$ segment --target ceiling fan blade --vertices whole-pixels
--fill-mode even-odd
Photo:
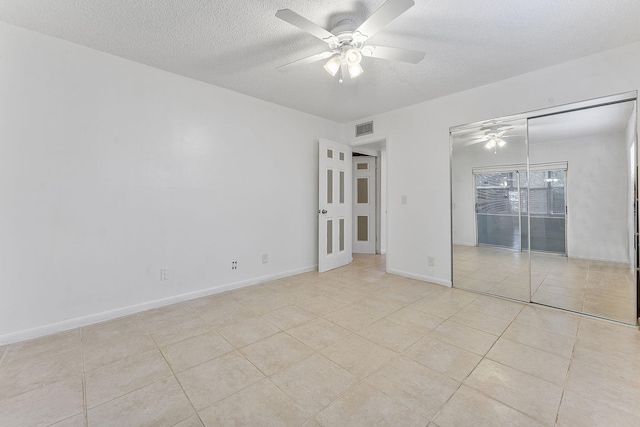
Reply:
[[[283,9],[276,12],[275,16],[288,23],[295,26],[328,43],[337,38],[333,34],[321,27],[289,9]]]
[[[461,143],[456,144],[457,148],[463,148],[486,142],[488,140],[481,140],[473,139],[475,140],[471,140],[465,141]]]
[[[477,137],[472,140],[475,142],[479,142],[488,141],[490,138],[490,136],[484,135],[486,136]]]
[[[384,4],[371,15],[365,22],[360,25],[356,31],[363,35],[363,36],[370,37],[396,18],[413,6],[416,3],[412,0],[387,0]]]
[[[362,55],[376,58],[393,60],[417,64],[423,59],[424,59],[425,53],[423,52],[405,49],[395,48],[380,46],[375,46],[367,45],[362,50]]]
[[[301,59],[295,61],[278,67],[276,68],[280,71],[285,71],[283,72],[289,71],[294,68],[329,58],[334,54],[330,51],[326,51]]]

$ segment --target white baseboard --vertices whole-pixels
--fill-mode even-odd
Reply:
[[[451,281],[423,275],[416,274],[398,270],[391,269],[387,269],[387,273],[396,275],[404,277],[421,281],[433,283],[447,287],[451,287],[452,285]]]
[[[591,261],[599,261],[615,263],[626,264],[630,264],[630,263],[629,259],[622,260],[618,259],[605,258],[593,257],[582,256],[578,255],[570,254],[566,256],[570,259],[575,259]]]
[[[464,246],[473,247],[478,246],[474,243],[466,242],[455,242],[454,240],[454,245]]]
[[[142,303],[71,319],[6,334],[0,335],[0,345],[4,345],[57,333],[129,315],[160,307],[219,293],[226,291],[259,284],[282,278],[317,270],[317,265],[301,268],[231,283],[221,285],[197,291]]]

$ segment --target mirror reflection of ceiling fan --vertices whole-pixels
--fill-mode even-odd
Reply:
[[[276,68],[281,71],[288,71],[296,67],[327,59],[324,68],[331,76],[339,75],[339,82],[342,83],[344,75],[348,73],[351,78],[355,78],[364,72],[361,64],[362,56],[406,62],[416,64],[424,58],[425,53],[413,50],[371,45],[366,44],[367,40],[386,25],[405,12],[415,4],[413,0],[388,0],[357,28],[352,21],[347,19],[339,22],[336,27],[328,31],[294,12],[288,9],[278,10],[275,16],[303,30],[327,43],[328,50]]]
[[[486,141],[485,148],[490,149],[494,149],[497,153],[497,147],[503,147],[507,142],[502,138],[506,131],[507,130],[502,130],[497,132],[492,130],[487,130],[489,131],[485,131],[484,135],[476,139],[476,143],[481,143]]]
[[[505,134],[508,132],[516,128],[508,125],[501,124],[498,122],[487,122],[477,130],[483,133],[479,136],[477,136],[469,142],[472,144],[485,143],[484,147],[489,150],[493,149],[495,154],[497,152],[497,148],[505,146],[507,141],[504,139],[514,137],[521,137],[521,135],[513,134]]]

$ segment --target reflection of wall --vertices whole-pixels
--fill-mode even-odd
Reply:
[[[470,245],[475,245],[476,239],[475,223],[474,186],[472,171],[474,167],[526,164],[526,150],[524,138],[509,138],[505,146],[494,151],[485,149],[483,144],[477,144],[460,149],[454,149],[452,163],[453,218],[453,239],[455,244]]]
[[[569,166],[567,178],[567,199],[569,208],[567,223],[568,256],[573,257],[628,262],[630,250],[628,240],[629,200],[631,196],[627,176],[629,169],[627,135],[623,133],[591,136],[579,139],[537,143],[533,132],[531,133],[530,160],[531,164],[567,161]],[[454,244],[474,245],[476,241],[474,197],[473,167],[522,164],[526,162],[524,142],[511,140],[502,150],[498,149],[497,154],[485,149],[479,144],[475,147],[454,151],[452,163],[453,211]]]
[[[531,132],[529,157],[532,164],[559,161],[568,161],[567,188],[566,196],[569,209],[567,219],[567,248],[569,257],[625,262],[629,262],[628,235],[628,159],[625,133],[595,135],[574,139],[541,143],[536,143],[535,135]]]
[[[625,135],[627,151],[628,189],[627,218],[627,226],[629,231],[635,230],[634,221],[635,183],[636,146],[636,107],[631,115],[627,124]],[[633,269],[635,265],[635,260],[632,259],[635,249],[635,236],[630,232],[628,236],[628,253],[631,254],[630,259],[631,269]]]

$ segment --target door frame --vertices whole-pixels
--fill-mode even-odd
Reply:
[[[376,187],[376,254],[384,255],[387,254],[387,243],[389,238],[387,217],[388,197],[388,160],[389,156],[388,137],[385,133],[378,136],[360,137],[349,144],[354,152],[376,157],[377,158]]]

